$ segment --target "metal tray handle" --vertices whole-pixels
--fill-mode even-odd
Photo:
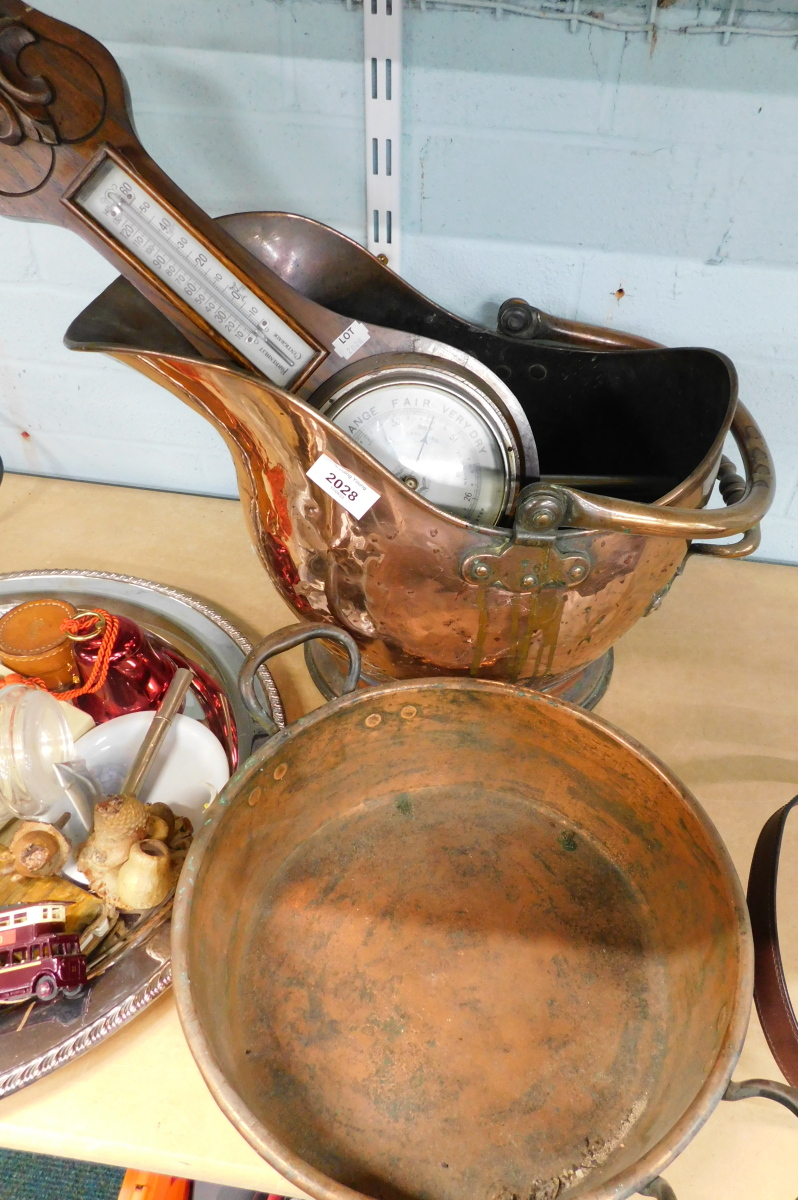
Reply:
[[[265,707],[256,693],[255,680],[259,668],[269,659],[285,651],[317,638],[335,642],[345,650],[349,661],[349,668],[342,690],[341,695],[352,693],[356,688],[361,674],[361,655],[355,639],[347,632],[337,627],[321,623],[310,624],[301,622],[283,628],[266,637],[251,650],[242,667],[239,677],[239,689],[245,705],[253,720],[271,736],[279,732],[280,728],[273,718],[269,697],[264,693]]]

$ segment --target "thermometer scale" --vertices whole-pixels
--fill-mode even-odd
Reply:
[[[214,327],[267,378],[288,388],[315,355],[315,348],[302,338],[211,251],[177,220],[118,163],[109,159],[80,187],[74,198],[76,204],[123,244],[169,288],[181,296],[194,311]]]

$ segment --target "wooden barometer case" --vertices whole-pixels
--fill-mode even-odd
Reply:
[[[150,301],[172,321],[205,359],[239,366],[309,400],[321,384],[366,357],[390,365],[394,355],[426,355],[452,372],[464,372],[487,406],[501,414],[512,448],[516,485],[537,475],[537,455],[528,419],[512,391],[486,365],[468,353],[423,336],[341,316],[301,294],[253,256],[179,189],[144,150],[133,129],[121,73],[111,54],[93,38],[16,0],[0,0],[0,215],[64,225],[88,240]]]

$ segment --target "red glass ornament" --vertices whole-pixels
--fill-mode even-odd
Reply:
[[[237,740],[229,702],[224,692],[208,673],[127,617],[118,616],[119,628],[112,652],[106,681],[98,691],[76,698],[74,703],[93,718],[97,725],[127,713],[155,710],[164,695],[178,667],[188,667],[195,673],[192,688],[203,710],[208,727],[219,739],[226,751],[233,771],[238,764]],[[75,659],[83,683],[88,679],[97,657],[104,630],[102,626],[90,640],[73,642]]]

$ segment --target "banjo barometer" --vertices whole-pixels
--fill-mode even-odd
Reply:
[[[516,396],[489,368],[468,353],[423,337],[342,317],[298,292],[253,256],[186,196],[146,153],[133,131],[120,70],[109,52],[93,38],[16,0],[0,0],[0,214],[62,225],[82,235],[175,324],[203,357],[238,366],[298,395],[322,412],[417,494],[453,514],[481,524],[494,524],[512,512],[520,484],[538,479],[537,453],[530,424]]]

